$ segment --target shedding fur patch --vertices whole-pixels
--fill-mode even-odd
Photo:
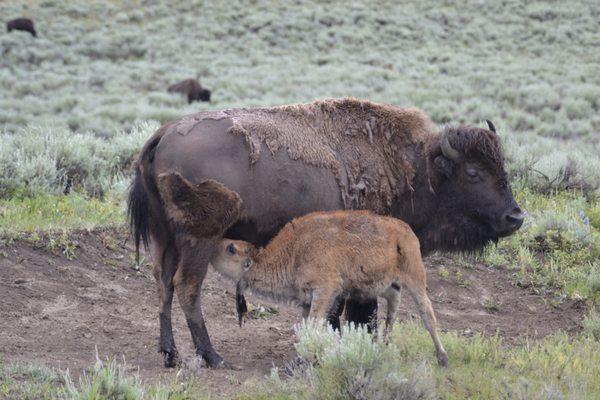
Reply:
[[[158,175],[158,185],[168,218],[176,227],[195,237],[206,237],[222,235],[224,231],[240,218],[242,201],[239,195],[215,180],[205,180],[196,185],[192,184],[177,172],[171,172]]]
[[[181,134],[187,134],[199,122],[204,119],[231,118],[233,125],[228,132],[245,138],[250,154],[250,163],[254,163],[261,158],[261,146],[263,142],[272,154],[281,149],[285,149],[290,157],[314,166],[332,169],[339,185],[345,208],[368,208],[380,213],[388,212],[393,198],[412,190],[412,184],[415,173],[413,167],[415,159],[422,157],[423,144],[434,131],[434,125],[421,110],[413,108],[405,109],[390,105],[385,105],[349,98],[336,100],[319,100],[312,103],[280,106],[268,108],[236,109],[201,113],[182,118],[174,129]]]

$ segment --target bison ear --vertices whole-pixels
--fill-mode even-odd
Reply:
[[[494,125],[490,120],[486,119],[486,122],[488,126],[489,130],[497,134],[496,129]]]
[[[444,156],[440,155],[434,158],[434,164],[437,170],[447,177],[447,178],[451,176],[454,168],[454,163]]]

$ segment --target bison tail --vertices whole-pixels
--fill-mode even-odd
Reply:
[[[138,164],[135,172],[135,176],[129,191],[127,212],[130,224],[130,228],[134,238],[136,253],[136,263],[139,264],[139,253],[140,243],[143,243],[145,248],[148,249],[149,227],[149,198],[143,183],[143,179],[141,171]]]

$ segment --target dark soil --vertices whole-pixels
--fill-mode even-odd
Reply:
[[[132,246],[123,243],[126,235],[116,231],[74,232],[66,239],[51,241],[54,235],[38,238],[3,239],[0,245],[0,357],[5,362],[32,362],[72,371],[75,375],[94,363],[97,352],[101,359],[112,356],[138,370],[145,379],[172,379],[177,371],[163,369],[161,356],[157,352],[158,325],[157,304],[154,281],[149,266],[136,273],[131,267]],[[566,302],[554,307],[547,298],[514,285],[514,280],[508,271],[477,265],[467,268],[453,265],[452,260],[444,257],[433,257],[427,260],[429,292],[442,330],[455,330],[465,335],[481,332],[501,335],[509,345],[517,343],[525,337],[538,338],[559,330],[574,332],[579,331],[585,308],[579,302]],[[279,312],[260,319],[248,319],[243,328],[238,328],[235,310],[235,296],[233,284],[210,270],[203,288],[203,309],[214,347],[239,370],[202,370],[200,379],[209,389],[219,393],[231,390],[249,379],[263,377],[274,366],[281,367],[294,356],[293,325],[301,320],[300,310],[272,304]],[[189,333],[179,306],[174,304],[174,331],[179,350],[183,357],[194,354]],[[409,296],[404,294],[400,319],[413,318],[415,311]],[[75,246],[70,259],[63,254],[64,245]],[[248,300],[255,304],[264,304],[249,295]],[[442,265],[448,273],[439,273]]]

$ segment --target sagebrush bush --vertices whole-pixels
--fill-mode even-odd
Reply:
[[[343,328],[341,334],[313,321],[300,323],[295,329],[298,340],[296,347],[299,357],[313,365],[296,376],[297,379],[305,379],[312,384],[313,393],[323,398],[340,399],[429,399],[434,397],[433,384],[426,367],[414,364],[412,368],[406,368],[397,357],[397,349],[383,340],[381,331],[377,340],[363,327],[357,329],[347,326]]]
[[[83,373],[79,380],[78,384],[75,384],[67,371],[65,375],[65,387],[64,385],[65,398],[71,400],[107,400],[111,399],[128,400],[141,400],[145,392],[138,374],[130,375],[126,373],[123,366],[112,360],[105,363],[98,358],[92,369]]]
[[[92,134],[74,133],[64,128],[26,128],[15,134],[0,133],[0,140],[3,144],[0,148],[0,168],[4,171],[0,177],[0,197],[27,196],[46,193],[53,194],[67,193],[71,191],[79,190],[99,198],[109,191],[123,179],[125,175],[129,175],[131,164],[140,147],[159,125],[155,122],[140,122],[135,124],[129,132],[122,132],[107,138],[96,137]]]
[[[595,340],[600,341],[600,316],[597,312],[592,310],[584,319],[583,322],[584,331],[589,335],[595,339]]]

